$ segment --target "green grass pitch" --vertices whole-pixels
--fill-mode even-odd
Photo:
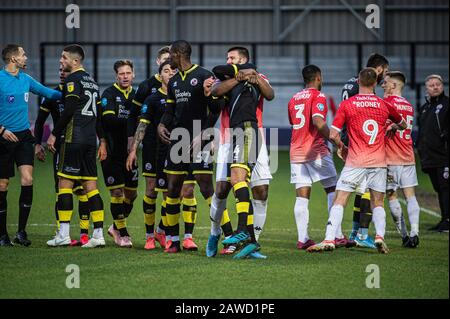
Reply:
[[[295,194],[293,187],[289,183],[289,161],[287,152],[280,152],[279,168],[270,187],[268,216],[264,232],[261,238],[262,252],[268,256],[268,260],[233,260],[228,257],[205,258],[205,247],[209,232],[209,219],[206,203],[199,197],[199,216],[194,236],[200,248],[198,252],[169,255],[159,250],[149,252],[143,249],[145,234],[142,209],[143,179],[140,180],[139,196],[128,222],[134,245],[132,249],[118,249],[106,234],[106,228],[110,225],[109,196],[105,189],[102,178],[98,179],[105,206],[105,236],[108,242],[105,249],[85,250],[78,247],[56,248],[47,248],[45,243],[55,232],[53,208],[54,195],[51,165],[48,157],[46,164],[36,163],[34,179],[34,203],[27,230],[33,246],[0,249],[0,298],[292,298],[296,299],[311,298],[449,298],[449,271],[448,234],[429,233],[426,229],[438,222],[437,218],[421,212],[421,241],[419,249],[402,249],[400,236],[395,232],[390,213],[387,212],[387,231],[386,240],[392,252],[388,255],[380,255],[375,251],[360,249],[339,249],[331,253],[311,254],[295,249],[297,236],[293,213]],[[322,240],[327,219],[325,194],[319,185],[314,185],[310,205],[310,236],[317,241]],[[14,235],[17,226],[19,186],[17,177],[11,181],[8,197],[8,228],[10,236]],[[70,289],[66,288],[66,267],[71,263],[80,267],[80,289]],[[371,264],[378,265],[380,272],[380,288],[370,289],[366,287],[366,267]],[[420,192],[426,195],[419,198],[431,198],[431,182],[419,172]],[[352,216],[350,204],[346,209],[343,227],[346,234],[350,230]],[[72,238],[78,238],[78,218],[75,212],[72,222],[71,232]],[[236,218],[231,195],[229,201],[230,214],[235,225]],[[427,200],[427,208],[432,208],[433,200]]]

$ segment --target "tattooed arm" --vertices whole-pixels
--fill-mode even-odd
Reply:
[[[137,150],[145,135],[146,129],[147,127],[150,123],[151,122],[145,119],[141,119],[135,133],[130,151],[127,159],[126,166],[127,170],[132,171],[133,167],[137,166]]]

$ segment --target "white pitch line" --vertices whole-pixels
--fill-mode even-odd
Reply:
[[[441,215],[438,213],[432,210],[427,209],[422,207],[420,207],[420,210],[434,217],[441,218]],[[407,205],[407,203],[404,199],[400,198],[399,197],[398,201],[405,205]]]

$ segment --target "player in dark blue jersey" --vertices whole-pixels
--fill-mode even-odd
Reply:
[[[21,191],[19,199],[19,215],[18,230],[13,243],[24,246],[28,246],[32,243],[27,237],[25,229],[32,205],[33,193],[33,182],[32,178],[34,161],[34,138],[30,130],[28,111],[29,92],[44,96],[49,99],[56,100],[61,98],[61,92],[44,87],[23,71],[27,66],[27,57],[23,48],[18,45],[9,44],[2,51],[2,58],[6,65],[4,69],[0,71],[0,246],[12,246],[6,227],[7,213],[7,195],[9,179],[15,175],[15,163],[21,175]]]
[[[158,127],[158,133],[163,142],[171,144],[165,170],[168,176],[168,194],[166,202],[167,208],[167,221],[169,225],[169,230],[172,240],[167,250],[170,253],[180,252],[179,226],[181,189],[186,175],[192,170],[204,198],[210,203],[210,199],[213,194],[212,175],[212,164],[209,150],[198,150],[201,146],[202,131],[214,126],[220,113],[221,104],[222,100],[212,97],[204,85],[211,87],[213,83],[213,73],[191,62],[190,58],[191,52],[191,45],[182,39],[173,43],[170,50],[171,60],[179,72],[170,79],[168,87],[167,107]],[[174,127],[172,133],[174,140],[171,140],[170,126]]]
[[[34,133],[36,141],[35,148],[35,155],[37,159],[43,162],[45,161],[45,150],[42,146],[42,141],[44,128],[44,124],[50,114],[54,125],[58,122],[60,116],[64,109],[64,102],[61,100],[53,101],[43,97],[40,101],[38,114],[34,128]],[[86,244],[89,239],[88,235],[90,214],[87,196],[82,187],[80,182],[76,181],[73,189],[73,193],[78,196],[79,203],[78,207],[80,231],[80,240],[71,240],[71,246],[82,245]],[[53,155],[53,163],[55,187],[55,193],[58,194],[58,179],[57,175],[58,167],[59,151],[61,143],[61,138],[65,138],[63,136],[59,136],[55,144],[56,151]],[[68,72],[65,72],[61,67],[59,71],[60,83],[55,89],[62,92]],[[57,206],[57,202],[56,200],[54,209],[57,223],[57,228],[59,231],[59,220]]]
[[[372,214],[370,206],[370,193],[366,192],[365,185],[360,185],[360,189],[356,192],[353,211],[353,219],[352,230],[348,239],[350,243],[349,243],[344,239],[336,243],[336,247],[345,246],[353,246],[356,240],[357,246],[361,247],[376,248],[372,238],[368,234],[368,229],[372,218]],[[374,53],[369,58],[366,65],[368,67],[375,68],[377,75],[377,81],[380,85],[389,69],[389,63],[386,57],[376,53]],[[342,92],[342,100],[346,100],[359,93],[359,87],[358,78],[357,76],[350,79],[344,86]],[[343,141],[347,146],[348,140],[346,129],[343,129],[341,135]]]
[[[162,86],[154,93],[147,97],[142,105],[141,114],[139,121],[127,161],[127,169],[132,169],[133,165],[137,165],[137,149],[139,145],[145,138],[149,134],[148,131],[156,131],[157,126],[160,122],[161,118],[165,111],[167,95],[167,85],[171,77],[176,73],[175,69],[171,67],[170,61],[164,61],[159,68],[159,75]],[[168,145],[162,143],[155,135],[154,144],[154,153],[147,156],[155,158],[152,161],[155,174],[155,192],[162,192],[163,196],[163,209],[167,193],[167,176],[163,171],[165,162],[167,157]],[[162,235],[160,231],[155,232],[155,211],[156,194],[155,197],[144,197],[144,202],[148,205],[144,205],[144,217],[146,228],[146,243],[144,248],[148,250],[156,249],[155,243],[157,240],[164,249],[165,247],[165,241],[171,239],[164,236],[164,243],[161,240]],[[162,210],[162,219],[164,224],[167,224],[166,215]]]
[[[101,101],[102,113],[102,122],[107,148],[108,155],[106,160],[101,162],[105,184],[110,191],[111,199],[110,207],[114,222],[108,230],[108,234],[113,237],[116,244],[120,247],[132,247],[131,239],[126,226],[126,220],[131,212],[133,207],[133,203],[137,196],[138,176],[138,170],[137,166],[128,171],[126,168],[126,159],[128,155],[128,121],[131,113],[132,103],[135,92],[132,86],[132,82],[134,77],[134,67],[132,61],[128,60],[120,60],[115,62],[114,69],[116,76],[116,83],[109,87],[103,92]]]
[[[65,246],[70,245],[70,222],[73,210],[73,203],[72,194],[75,180],[80,180],[87,194],[88,201],[94,225],[93,237],[82,248],[90,248],[106,246],[103,234],[103,226],[104,216],[103,203],[97,185],[96,149],[97,145],[97,134],[103,137],[99,128],[101,123],[97,119],[99,96],[98,86],[94,79],[85,71],[82,65],[85,56],[83,48],[79,45],[73,44],[65,47],[61,56],[60,63],[64,70],[70,73],[67,79],[63,90],[64,100],[64,110],[54,128],[47,142],[48,147],[52,152],[56,151],[55,147],[56,137],[61,135],[64,130],[64,139],[60,152],[60,161],[58,169],[59,184],[58,203],[58,212],[60,224],[60,229],[56,236],[47,242],[48,247]],[[106,148],[104,139],[98,152],[101,160],[105,160]]]
[[[145,178],[146,185],[142,203],[144,215],[144,222],[146,230],[146,240],[145,249],[153,249],[154,240],[158,241],[161,247],[165,248],[166,244],[165,230],[166,224],[165,212],[166,208],[165,198],[163,199],[160,209],[161,215],[161,219],[154,233],[155,223],[155,219],[153,214],[156,212],[156,202],[159,190],[166,188],[166,185],[158,185],[156,166],[158,139],[156,129],[158,122],[151,125],[146,131],[142,143],[142,174]],[[131,137],[135,134],[137,125],[137,118],[141,113],[141,109],[144,104],[145,100],[158,91],[162,86],[162,79],[159,72],[140,83],[133,100],[133,107],[129,122],[131,129],[129,133]],[[156,64],[160,67],[170,56],[168,46],[164,46],[158,50]]]

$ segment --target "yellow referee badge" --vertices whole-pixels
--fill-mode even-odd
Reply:
[[[70,82],[68,83],[67,84],[67,89],[69,93],[73,92],[74,90],[74,82]]]

